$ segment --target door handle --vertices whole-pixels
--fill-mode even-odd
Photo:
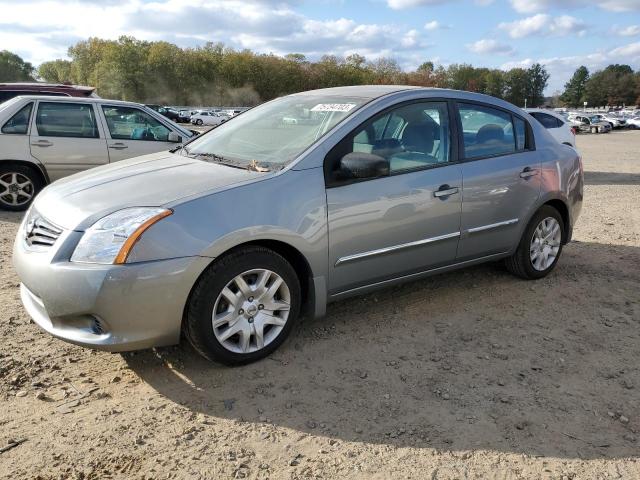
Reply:
[[[526,167],[520,174],[520,177],[524,179],[537,175],[538,173],[537,169],[531,169],[530,167]]]
[[[35,142],[30,143],[34,146],[44,147],[48,147],[53,145],[53,143],[47,140],[39,140]]]
[[[447,197],[454,194],[458,193],[459,190],[458,187],[449,187],[451,186],[445,184],[441,186],[438,190],[433,193],[434,197],[438,198]]]
[[[123,143],[116,143],[114,144],[108,145],[108,148],[119,150],[128,148],[128,146]]]

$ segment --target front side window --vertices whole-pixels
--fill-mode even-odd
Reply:
[[[465,158],[479,158],[512,153],[516,151],[516,141],[511,115],[506,112],[486,106],[467,104],[459,104],[459,111],[464,138]]]
[[[110,106],[104,105],[102,108],[111,138],[121,140],[168,141],[168,136],[171,130],[165,126],[159,121],[147,113],[137,108],[121,106]]]
[[[339,154],[343,155],[353,152],[367,153],[380,156],[389,162],[389,171],[393,173],[439,165],[450,161],[450,131],[447,104],[443,102],[425,102],[405,105],[374,117],[359,128],[345,140],[346,145]]]
[[[7,134],[26,134],[28,131],[29,122],[33,105],[32,101],[23,107],[6,122],[2,127],[2,133]]]
[[[207,161],[228,161],[241,166],[254,165],[269,169],[280,169],[293,160],[361,106],[369,100],[365,98],[315,94],[302,94],[283,97],[256,107],[240,115],[231,122],[224,122],[218,127],[190,143],[183,152],[188,155]]]
[[[36,118],[36,125],[39,136],[62,137],[89,138],[99,138],[93,107],[91,104],[52,102],[39,102]]]

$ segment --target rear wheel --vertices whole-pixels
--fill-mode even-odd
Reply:
[[[0,165],[0,208],[12,211],[22,211],[27,209],[36,195],[44,187],[41,177],[35,169],[25,165],[15,165],[11,164],[5,165]]]
[[[561,216],[555,208],[545,205],[535,214],[526,229],[514,255],[505,260],[507,268],[511,273],[525,279],[537,279],[545,277],[554,269],[562,252],[565,226]]]
[[[203,124],[203,120],[201,119],[197,119],[195,123],[200,126]]]
[[[228,364],[244,364],[263,358],[275,350],[286,339],[298,318],[301,300],[300,284],[295,271],[285,258],[273,251],[262,247],[249,247],[229,254],[214,262],[202,276],[194,288],[188,304],[185,320],[185,332],[190,342],[198,352],[208,359]]]

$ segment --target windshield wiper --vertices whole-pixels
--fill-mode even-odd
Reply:
[[[242,169],[249,170],[248,166],[240,162],[228,159],[214,153],[191,153],[187,152],[187,155],[193,158],[198,158],[207,161],[215,162],[229,167]]]

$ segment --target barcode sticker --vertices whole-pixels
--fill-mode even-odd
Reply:
[[[346,104],[334,103],[332,104],[319,104],[313,107],[310,111],[321,112],[348,112],[354,108],[356,104]]]

